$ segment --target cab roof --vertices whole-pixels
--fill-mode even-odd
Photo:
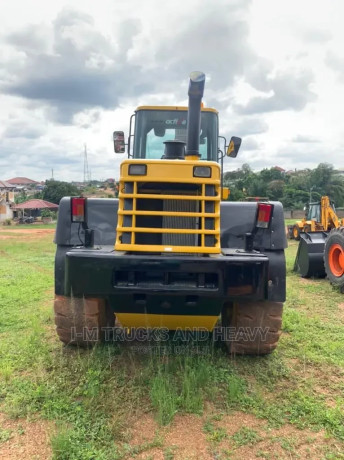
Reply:
[[[161,110],[170,111],[188,111],[188,107],[186,106],[140,106],[136,108],[135,112],[143,110],[150,110],[163,111]],[[208,108],[202,107],[201,110],[203,112],[212,112],[218,114],[217,110],[213,108]]]

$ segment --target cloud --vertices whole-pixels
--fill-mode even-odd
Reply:
[[[86,108],[97,107],[109,108],[117,106],[121,97],[143,92],[153,87],[153,83],[147,80],[140,84],[140,70],[126,61],[126,54],[131,45],[132,38],[139,31],[138,23],[130,20],[124,21],[118,32],[120,38],[116,44],[96,30],[91,17],[82,13],[70,10],[63,10],[54,21],[52,30],[53,42],[51,52],[39,51],[39,46],[34,53],[26,52],[24,67],[15,73],[10,80],[1,85],[4,93],[20,96],[29,100],[43,102],[49,107],[48,112],[54,120],[63,123],[70,123],[74,114]],[[35,47],[41,35],[38,25],[36,33],[30,36],[31,28],[7,37],[7,42],[15,48],[21,48],[23,43],[27,42],[27,50]]]
[[[302,27],[298,28],[297,29],[297,35],[301,36],[302,41],[312,44],[318,45],[322,43],[326,43],[332,39],[332,33],[328,30],[318,28]]]
[[[11,33],[5,37],[5,42],[9,45],[21,50],[28,54],[37,54],[48,51],[51,40],[51,35],[48,27],[41,24],[40,26],[28,25],[21,30]]]
[[[301,111],[309,102],[313,102],[316,98],[316,96],[309,87],[312,82],[313,78],[312,74],[308,71],[303,71],[297,75],[291,72],[287,73],[279,74],[274,77],[269,77],[270,90],[270,94],[254,97],[245,105],[236,104],[234,107],[237,113],[242,114],[252,114],[288,110]]]
[[[46,26],[30,26],[7,37],[7,43],[16,51],[24,51],[23,63],[20,69],[16,68],[13,62],[3,62],[3,66],[10,68],[10,77],[0,85],[3,92],[46,104],[48,116],[57,123],[71,123],[74,115],[83,110],[98,107],[105,109],[117,108],[123,100],[174,91],[177,100],[186,97],[185,87],[175,83],[187,79],[188,72],[196,69],[203,70],[207,75],[209,89],[206,97],[211,105],[221,106],[221,92],[233,85],[236,78],[248,72],[257,80],[257,85],[264,86],[267,64],[253,53],[248,41],[249,30],[245,15],[250,2],[222,2],[224,7],[220,15],[218,6],[208,2],[185,22],[176,14],[172,19],[178,22],[178,29],[174,28],[173,33],[162,32],[160,37],[155,35],[154,25],[150,32],[155,36],[150,42],[143,33],[143,23],[138,19],[124,19],[110,37],[96,28],[92,17],[79,11],[64,9],[57,16],[48,32]],[[143,60],[133,59],[133,51],[141,49],[143,42],[154,58],[148,68]],[[50,37],[51,46],[41,47],[40,42],[48,42]],[[224,106],[228,106],[228,101],[223,101]]]
[[[297,143],[317,143],[321,142],[317,138],[313,136],[303,135],[296,135],[292,140],[292,142]]]
[[[16,121],[8,126],[3,132],[2,137],[7,138],[15,138],[36,139],[41,137],[44,132],[42,127],[32,124],[28,124],[22,121]]]
[[[256,134],[260,134],[265,132],[268,131],[269,127],[267,123],[263,120],[260,118],[246,118],[236,124],[232,130],[236,135],[242,137],[247,135]]]
[[[245,151],[258,150],[260,146],[259,144],[254,138],[250,137],[247,137],[242,140],[242,150]]]
[[[330,67],[337,75],[338,79],[340,82],[344,82],[344,58],[339,57],[337,56],[332,52],[328,51],[325,58],[325,62],[329,68]]]

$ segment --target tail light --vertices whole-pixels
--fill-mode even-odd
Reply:
[[[272,204],[262,203],[258,203],[258,209],[257,216],[256,227],[261,228],[267,228],[269,227],[272,216],[273,205]]]
[[[71,218],[72,222],[75,222],[82,223],[86,222],[86,198],[78,197],[72,197],[71,200]]]

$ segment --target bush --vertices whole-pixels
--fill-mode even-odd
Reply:
[[[41,214],[42,219],[43,217],[47,218],[46,217],[50,218],[49,217],[53,220],[56,220],[57,218],[57,213],[58,212],[47,209],[43,209],[40,214]]]
[[[11,226],[12,224],[12,219],[8,218],[4,221],[3,225],[7,226]]]

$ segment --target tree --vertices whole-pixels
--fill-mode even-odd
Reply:
[[[60,200],[65,196],[79,196],[80,193],[76,186],[73,185],[66,182],[51,180],[47,180],[46,185],[43,191],[43,199],[52,203],[59,204]]]
[[[16,195],[14,200],[15,202],[15,204],[23,203],[23,202],[27,201],[28,197],[24,189],[19,193],[21,194]]]

